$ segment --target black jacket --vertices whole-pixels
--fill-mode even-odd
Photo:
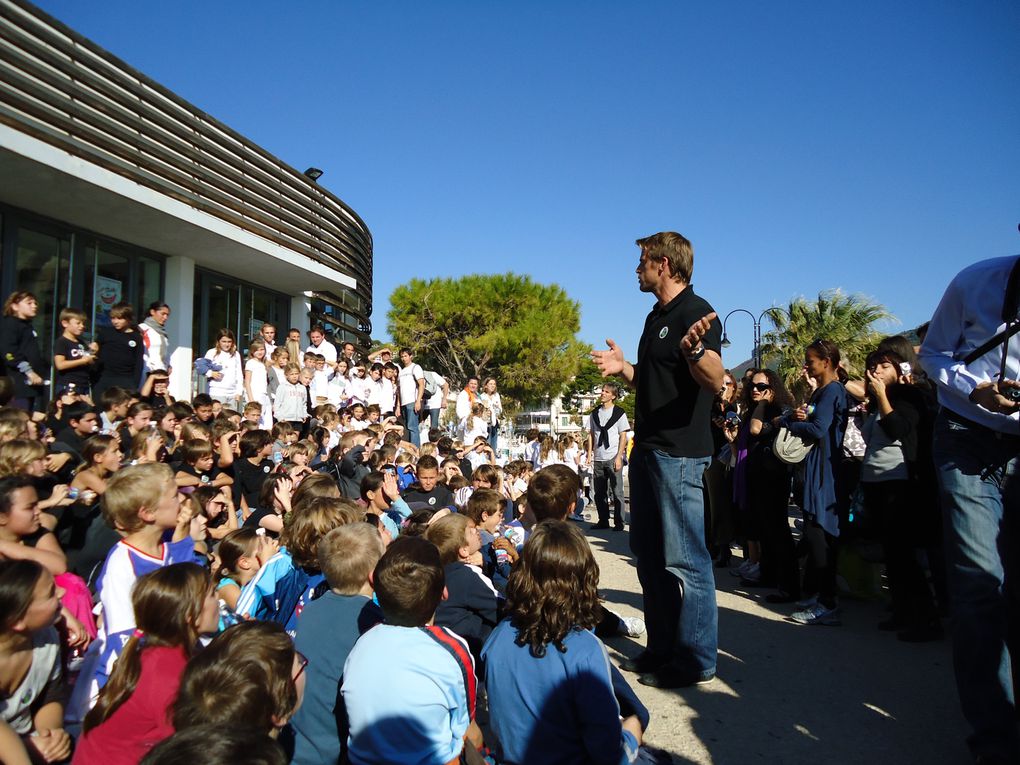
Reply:
[[[28,384],[26,375],[29,368],[45,379],[49,373],[49,365],[43,360],[36,333],[29,320],[18,319],[12,316],[3,316],[0,320],[0,349],[7,375],[11,377],[14,384],[14,397],[36,397],[42,394],[43,386],[32,386]]]

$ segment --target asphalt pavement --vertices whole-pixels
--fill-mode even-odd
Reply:
[[[884,601],[842,599],[842,626],[802,626],[786,620],[796,607],[765,604],[766,590],[744,588],[726,569],[716,569],[719,612],[719,651],[717,677],[712,684],[679,690],[658,690],[639,685],[635,675],[624,673],[652,714],[645,742],[669,752],[677,763],[744,765],[751,763],[823,763],[833,765],[903,763],[965,765],[972,762],[965,744],[966,727],[957,701],[949,640],[909,645],[875,626],[889,615]],[[588,531],[588,536],[601,570],[600,591],[608,607],[627,617],[642,615],[642,600],[626,531]],[[644,637],[607,640],[611,658],[637,655],[645,645]],[[737,552],[732,565],[741,562]]]

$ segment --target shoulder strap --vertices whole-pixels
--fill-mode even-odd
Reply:
[[[441,627],[433,625],[420,628],[438,644],[448,651],[455,660],[462,671],[468,705],[469,716],[471,720],[475,720],[476,696],[476,681],[473,660],[469,651],[462,641],[454,636]]]
[[[1001,317],[1006,326],[1004,330],[998,333],[973,351],[964,358],[964,363],[969,364],[981,357],[1001,344],[1007,343],[1012,336],[1020,332],[1020,278],[1020,258],[1017,258],[1008,277],[1006,290],[1002,308]],[[1005,349],[1002,360],[1005,364]]]
[[[1002,309],[1002,320],[1007,324],[1017,319],[1020,312],[1020,257],[1018,257],[1011,270],[1007,283],[1006,292]]]

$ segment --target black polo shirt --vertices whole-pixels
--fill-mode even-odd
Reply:
[[[701,388],[691,375],[687,362],[680,350],[680,342],[693,323],[714,310],[705,300],[695,294],[691,284],[665,306],[656,305],[647,317],[638,348],[638,362],[635,366],[636,405],[635,409],[634,448],[656,449],[678,457],[704,457],[713,454],[713,441],[711,433],[711,409],[714,393]],[[702,341],[706,349],[720,353],[721,323],[716,319]]]

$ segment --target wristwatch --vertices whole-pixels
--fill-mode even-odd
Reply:
[[[705,346],[700,342],[699,344],[691,353],[687,354],[687,358],[689,362],[698,362],[705,354]]]

